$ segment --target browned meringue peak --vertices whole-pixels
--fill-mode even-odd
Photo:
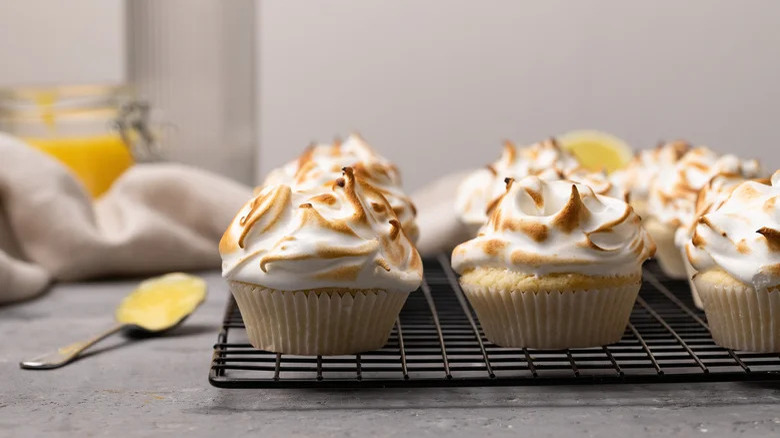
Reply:
[[[693,146],[688,140],[678,139],[668,142],[660,141],[653,150],[649,151],[651,155],[650,160],[656,163],[673,163],[677,161],[693,148]]]
[[[478,170],[469,175],[458,188],[456,199],[456,210],[462,222],[473,227],[484,224],[487,220],[487,212],[490,208],[505,191],[504,179],[508,177],[515,178],[521,178],[531,175],[547,180],[561,179],[568,172],[578,170],[579,164],[575,157],[560,147],[554,137],[541,142],[525,147],[518,147],[510,141],[505,141],[500,158],[486,167]]]
[[[683,226],[694,220],[696,201],[699,191],[709,182],[711,178],[719,173],[732,173],[747,178],[761,177],[762,171],[760,166],[756,160],[743,160],[732,154],[721,156],[706,147],[697,147],[687,152],[673,167],[661,169],[650,191],[649,198],[650,213],[660,221],[677,226]]]
[[[594,172],[582,167],[578,167],[562,173],[561,178],[589,186],[594,192],[600,195],[614,197],[623,200],[627,202],[629,197],[628,192],[618,185],[614,183],[610,179],[605,172]]]
[[[670,142],[659,142],[654,148],[646,149],[639,151],[624,169],[617,170],[610,175],[610,180],[623,190],[628,193],[631,198],[641,202],[646,201],[650,187],[662,168],[671,167],[692,148],[691,144],[684,140],[677,140]]]
[[[507,196],[512,196],[512,186],[516,181],[512,178],[506,178],[506,192],[498,199],[498,203],[490,212],[489,226],[492,225],[494,231],[521,231],[527,234],[537,241],[542,241],[546,238],[548,227],[543,224],[533,224],[516,221],[511,214],[507,214],[504,210],[507,206],[512,206],[529,215],[544,215],[546,205],[542,186],[533,184],[537,181],[528,182],[523,188],[524,194],[531,199],[533,208],[528,209],[529,204],[523,203],[508,203],[503,199]],[[580,225],[582,221],[587,220],[589,216],[589,212],[585,206],[576,184],[569,183],[571,191],[568,199],[559,210],[552,214],[552,218],[549,222],[552,227],[557,228],[565,233],[569,233]],[[594,191],[589,188],[584,195],[596,197]]]
[[[385,166],[374,163],[359,162],[355,166],[350,168],[356,178],[360,180],[362,185],[367,186],[384,196],[403,227],[413,242],[417,240],[419,231],[416,221],[417,210],[411,199],[399,187],[394,184],[390,175],[382,170]],[[337,173],[316,164],[302,166],[295,175],[293,187],[296,191],[318,192],[330,187],[341,175],[341,168]]]
[[[289,201],[292,192],[288,186],[274,186],[268,191],[259,193],[250,203],[250,208],[246,215],[239,218],[239,224],[243,228],[236,243],[239,248],[245,248],[244,241],[249,231],[254,229],[258,232],[262,233],[267,231],[277,223],[284,212],[284,208]],[[222,248],[222,242],[220,242],[220,251]]]
[[[681,139],[677,139],[669,142],[660,141],[654,148],[646,150],[640,151],[636,156],[641,166],[644,167],[655,168],[673,165],[678,161],[686,154],[695,147],[689,141]]]
[[[387,199],[402,225],[412,240],[416,241],[420,231],[415,221],[417,212],[411,200],[400,187],[400,178],[396,167],[377,154],[357,134],[353,134],[343,143],[338,140],[329,145],[311,145],[297,160],[271,173],[265,181],[272,183],[290,185],[294,191],[316,192],[328,189],[337,178],[341,177],[342,168],[348,166],[352,168],[356,176],[366,184],[371,184],[374,189],[382,193]]]
[[[716,209],[724,202],[737,186],[748,179],[738,173],[728,172],[720,172],[711,178],[705,186],[698,192],[695,211],[696,218]],[[769,178],[751,178],[749,179],[766,185],[770,184]]]
[[[458,246],[453,253],[452,265],[459,273],[474,267],[496,267],[537,274],[557,272],[582,273],[588,275],[634,275],[640,268],[642,262],[654,252],[654,246],[642,227],[639,218],[623,200],[597,194],[588,186],[565,180],[545,181],[537,177],[530,176],[519,180],[508,179],[506,190],[490,213],[489,222],[479,230],[478,236]]]
[[[345,141],[338,139],[329,144],[310,144],[298,158],[269,173],[262,185],[283,183],[290,185],[296,183],[296,179],[317,174],[317,170],[331,174],[340,172],[343,167],[348,166],[353,168],[362,166],[364,172],[369,172],[373,178],[386,184],[401,186],[400,174],[396,166],[379,154],[357,133],[351,133]]]
[[[696,196],[696,201],[693,215],[685,216],[680,216],[680,226],[675,234],[675,244],[682,248],[690,238],[695,229],[698,218],[708,213],[717,209],[731,194],[736,187],[746,180],[742,175],[727,171],[721,172],[712,177],[701,189]],[[752,179],[769,185],[769,180],[765,178],[761,179]]]
[[[764,227],[760,228],[755,232],[763,236],[766,241],[767,246],[771,252],[775,252],[780,253],[780,225],[778,228]],[[780,275],[780,271],[778,271],[778,275]]]
[[[297,161],[297,169],[294,174],[295,184],[305,184],[307,179],[312,178],[318,179],[320,173],[331,174],[340,173],[342,168],[346,166],[352,167],[356,173],[365,179],[370,179],[385,185],[400,185],[400,177],[397,167],[376,153],[361,139],[352,143],[346,143],[357,145],[349,148],[336,138],[332,145],[310,145]],[[323,149],[318,151],[318,147]]]
[[[518,148],[515,144],[507,140],[504,145],[504,152],[500,160],[501,164],[497,166],[497,173],[501,173],[504,168],[510,169],[515,166],[519,165],[525,168],[525,172],[504,175],[503,177],[522,177],[530,175],[535,175],[546,172],[552,169],[563,173],[580,167],[579,163],[573,155],[561,148],[557,141],[553,136],[540,142],[527,146]]]
[[[283,290],[312,289],[330,287],[342,287],[354,289],[381,289],[406,292],[416,289],[421,280],[422,268],[420,257],[384,196],[370,184],[366,184],[356,177],[352,168],[346,167],[341,176],[326,190],[315,193],[291,190],[287,185],[267,186],[239,212],[220,242],[220,250],[223,260],[223,275],[231,279]]]
[[[768,185],[757,181],[744,181],[734,188],[724,201],[699,218],[692,236],[685,245],[686,252],[692,265],[700,272],[715,267],[722,269],[741,281],[759,290],[780,285],[780,204],[776,203],[780,195],[780,171],[776,171]]]

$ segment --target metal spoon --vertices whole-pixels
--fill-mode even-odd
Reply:
[[[86,340],[74,343],[30,360],[19,362],[22,369],[52,369],[61,367],[71,362],[87,349],[102,340],[122,330],[135,337],[144,337],[158,335],[174,328],[180,324],[202,304],[206,296],[206,284],[201,278],[181,273],[174,273],[144,281],[132,292],[122,300],[115,313],[116,323],[108,329]]]

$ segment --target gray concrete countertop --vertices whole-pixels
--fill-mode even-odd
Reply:
[[[567,431],[589,436],[692,436],[772,436],[780,431],[780,383],[735,383],[427,389],[320,390],[230,390],[211,387],[207,380],[211,352],[228,293],[217,273],[203,273],[211,288],[208,300],[196,314],[169,336],[132,342],[118,335],[96,346],[93,353],[71,365],[52,371],[19,370],[17,362],[90,335],[112,323],[112,309],[137,280],[109,281],[58,285],[38,300],[0,308],[0,436],[152,436],[185,434],[189,437],[232,436],[247,433],[257,436],[472,436],[564,436]]]

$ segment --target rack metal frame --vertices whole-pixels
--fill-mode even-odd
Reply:
[[[568,384],[642,383],[769,380],[780,380],[780,355],[731,351],[717,346],[712,339],[703,313],[693,306],[687,281],[667,279],[653,262],[647,263],[643,273],[643,284],[622,340],[614,345],[556,351],[504,348],[496,346],[485,338],[477,318],[462,291],[446,256],[425,260],[425,278],[419,291],[410,294],[387,344],[380,350],[355,355],[306,357],[278,354],[254,349],[247,340],[242,318],[234,300],[229,298],[222,328],[214,345],[209,381],[214,386],[228,388],[397,387],[492,386]]]

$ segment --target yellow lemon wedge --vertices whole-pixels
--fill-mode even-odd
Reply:
[[[205,281],[198,277],[182,273],[172,273],[157,277],[151,278],[140,283],[138,287],[132,293],[125,297],[116,311],[115,317],[118,322],[125,324],[134,324],[150,331],[157,331],[166,329],[175,325],[191,313],[205,300],[207,289]]]
[[[595,171],[605,170],[611,172],[626,166],[633,156],[633,151],[623,140],[610,134],[593,130],[581,130],[566,133],[556,138],[562,147],[574,155],[583,167]]]

